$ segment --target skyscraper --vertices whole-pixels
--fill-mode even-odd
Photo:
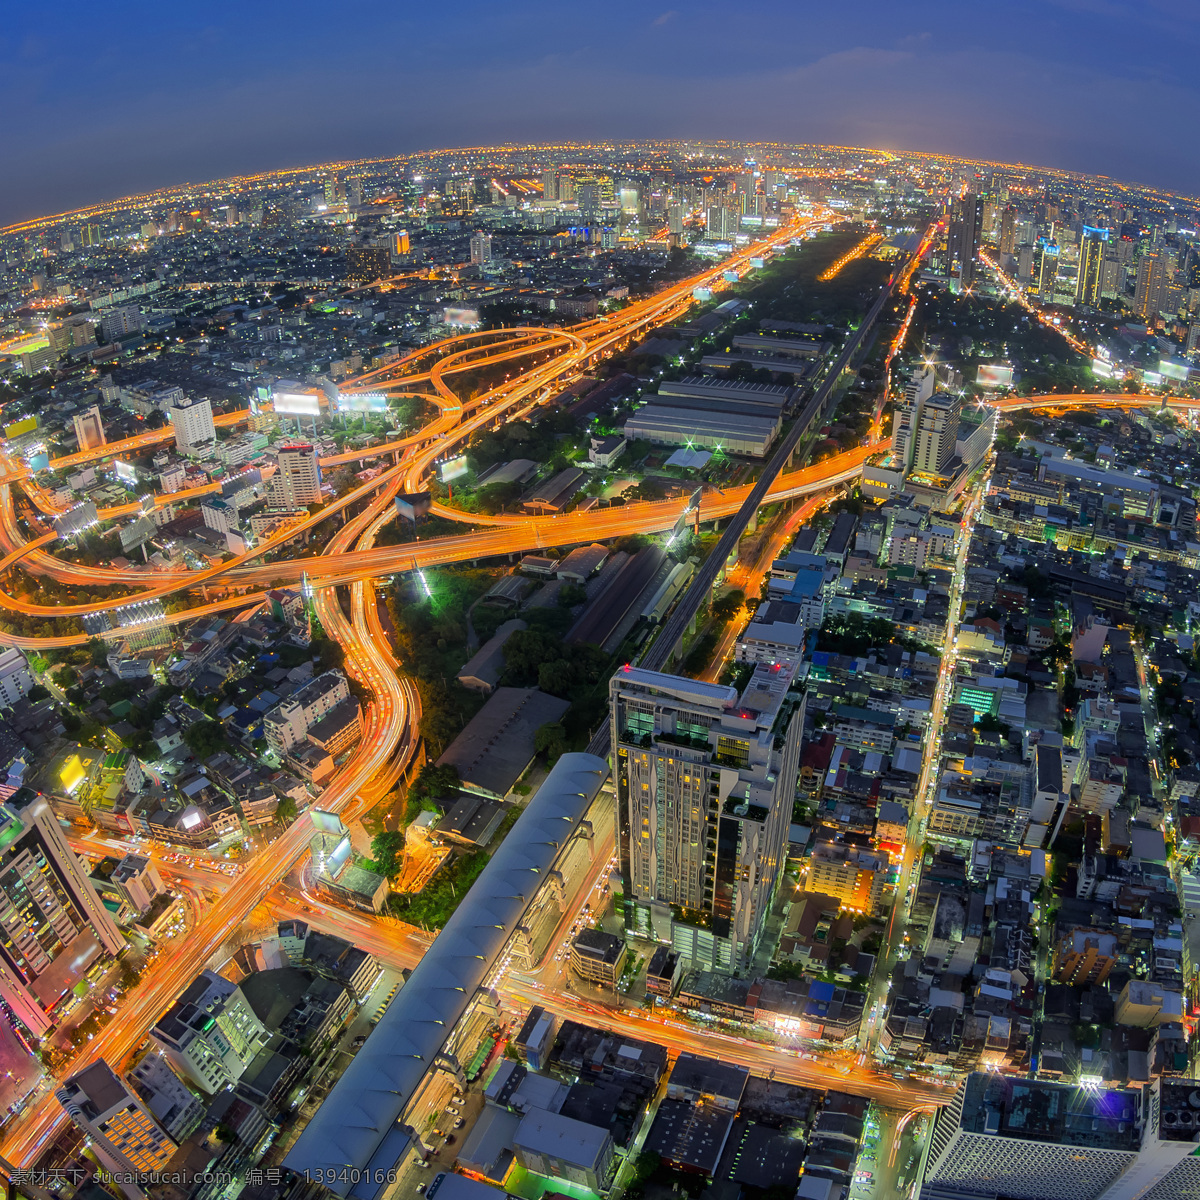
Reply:
[[[22,787],[0,807],[0,995],[22,1023],[37,1036],[51,1030],[61,1005],[99,968],[125,948],[124,940],[89,880],[85,870],[65,842],[59,824],[42,796]]]
[[[481,265],[492,260],[491,236],[481,231],[477,231],[470,239],[470,259],[473,265]]]
[[[1169,278],[1166,256],[1160,250],[1144,253],[1138,263],[1135,290],[1134,308],[1149,323],[1153,323],[1164,306]]]
[[[542,187],[543,199],[548,200],[558,200],[558,176],[556,171],[552,170],[548,170],[542,173]]]
[[[268,498],[271,506],[295,511],[321,502],[321,478],[314,447],[310,444],[297,444],[284,445],[279,449],[277,471],[268,483]]]
[[[74,431],[77,439],[79,451],[97,449],[107,442],[98,404],[94,405],[81,413],[75,414],[73,418]]]
[[[610,704],[617,798],[617,837],[629,927],[667,942],[698,966],[737,971],[746,965],[759,943],[782,872],[797,778],[805,694],[792,688],[797,662],[759,663],[740,696],[735,688],[632,667],[623,668],[610,682]]]
[[[1108,230],[1085,226],[1079,248],[1078,270],[1075,300],[1075,305],[1084,305],[1095,308],[1099,305],[1102,289],[1104,260],[1109,234]]]
[[[211,448],[216,436],[211,404],[208,399],[187,398],[168,410],[168,416],[174,429],[176,445],[181,454],[192,455],[207,453]]]
[[[740,222],[740,213],[721,205],[717,205],[707,208],[705,239],[713,241],[732,241],[736,235]]]
[[[896,403],[893,412],[892,453],[902,470],[906,472],[912,467],[916,444],[916,435],[922,406],[933,393],[937,375],[931,365],[914,370],[909,382],[906,386],[903,399]]]
[[[1041,298],[1048,301],[1053,299],[1058,273],[1060,254],[1060,249],[1054,241],[1045,238],[1039,240],[1035,250],[1033,275],[1031,281],[1031,289]]]
[[[69,1078],[56,1093],[56,1098],[78,1128],[88,1135],[97,1154],[109,1169],[121,1175],[136,1175],[161,1170],[179,1147],[141,1100],[102,1058]],[[130,1178],[123,1189],[130,1196],[144,1195],[143,1190]]]
[[[681,235],[684,231],[684,209],[682,204],[672,204],[668,206],[667,212],[668,234]]]
[[[922,404],[916,425],[915,448],[913,459],[913,470],[934,475],[943,475],[955,452],[961,409],[961,398],[956,394],[943,392],[932,395]]]
[[[982,229],[983,203],[980,197],[972,192],[967,192],[954,203],[948,236],[947,253],[947,265],[950,278],[962,289],[968,288],[974,280]]]
[[[1006,206],[1001,215],[999,243],[999,250],[1002,255],[1010,255],[1014,253],[1016,243],[1017,213],[1015,208],[1011,206]]]

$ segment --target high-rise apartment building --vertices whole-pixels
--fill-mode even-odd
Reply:
[[[552,170],[548,170],[542,173],[542,189],[543,199],[553,201],[558,200],[558,176],[556,171]]]
[[[208,399],[186,398],[168,410],[167,414],[174,430],[176,446],[180,453],[190,456],[201,456],[210,452],[216,439],[216,432],[211,403]]]
[[[1014,254],[1016,243],[1017,221],[1017,210],[1009,205],[1002,211],[1000,225],[999,248],[1000,254],[1010,256]]]
[[[126,1196],[142,1196],[145,1192],[136,1183],[136,1176],[161,1170],[177,1151],[178,1145],[139,1098],[102,1058],[69,1078],[56,1093],[56,1098],[76,1126],[90,1138],[92,1147],[106,1166],[121,1178]]]
[[[617,799],[617,837],[629,927],[671,943],[674,949],[699,966],[735,970],[745,967],[758,945],[782,874],[797,778],[805,695],[792,687],[797,663],[790,661],[758,664],[740,696],[735,688],[632,667],[623,668],[610,682],[610,705]]]
[[[25,654],[17,647],[10,647],[0,652],[0,709],[9,709],[20,699],[27,695],[35,682]]]
[[[321,477],[315,449],[311,444],[287,444],[278,450],[276,474],[268,482],[268,499],[271,506],[296,511],[321,502]]]
[[[914,370],[906,387],[903,399],[895,405],[893,412],[892,451],[897,463],[905,473],[912,467],[916,444],[916,435],[922,406],[933,393],[936,382],[936,374],[933,366],[925,366]]]
[[[1085,226],[1079,246],[1078,269],[1075,298],[1075,305],[1098,307],[1103,288],[1103,269],[1108,240],[1108,230]]]
[[[124,337],[139,333],[146,327],[146,317],[136,305],[105,308],[101,321],[101,331],[103,340],[110,343]]]
[[[0,806],[0,995],[19,1020],[36,1036],[51,1030],[60,1009],[91,976],[126,947],[119,930],[88,878],[87,872],[66,843],[57,820],[43,797],[23,787]]]
[[[80,451],[96,449],[106,443],[104,426],[101,418],[99,406],[94,405],[81,413],[75,414],[73,418],[74,430]]]
[[[211,1094],[238,1080],[269,1039],[268,1032],[249,1004],[238,986],[209,970],[204,970],[185,990],[176,1002],[153,1026],[150,1034],[161,1046],[168,1061],[183,1075]]]
[[[837,898],[843,906],[860,913],[874,914],[880,906],[887,875],[888,861],[884,854],[836,843],[820,843],[812,850],[806,887],[809,891]]]
[[[932,395],[922,404],[916,425],[915,448],[913,459],[913,470],[934,475],[943,475],[955,453],[961,409],[961,397],[956,394],[943,392]]]
[[[670,204],[667,211],[668,234],[679,235],[684,233],[685,212],[682,204]]]
[[[1170,276],[1167,258],[1161,251],[1152,251],[1144,254],[1138,262],[1135,289],[1134,309],[1149,323],[1153,323],[1164,308]]]
[[[470,259],[473,265],[482,265],[492,260],[492,240],[490,235],[478,230],[470,239]]]
[[[397,232],[393,235],[392,254],[398,257],[406,255],[411,252],[411,244],[410,235],[407,230],[402,230]]]

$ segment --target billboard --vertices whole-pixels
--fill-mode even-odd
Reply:
[[[442,482],[450,482],[467,474],[469,469],[466,456],[458,456],[439,465],[438,470],[439,477]]]
[[[445,324],[454,327],[473,327],[480,324],[481,320],[478,307],[445,306],[443,310],[443,320]]]
[[[337,402],[338,412],[375,413],[386,413],[388,409],[387,395],[383,393],[352,393],[348,394],[340,393]]]
[[[113,462],[115,476],[122,482],[130,486],[137,486],[139,479],[138,471],[133,465],[118,459]]]
[[[397,515],[414,522],[418,518],[426,515],[430,512],[431,500],[430,493],[426,492],[406,494],[398,495],[395,500]]]
[[[1091,369],[1094,375],[1101,378],[1113,378],[1115,374],[1113,366],[1110,361],[1097,357],[1092,359]]]
[[[41,449],[27,460],[27,464],[30,470],[35,473],[40,471],[49,469],[49,460],[47,452],[43,449]]]
[[[1159,359],[1159,373],[1164,378],[1183,382],[1187,381],[1189,370],[1188,363],[1175,360],[1165,359]]]
[[[1010,366],[1005,366],[997,364],[983,364],[978,367],[976,381],[977,385],[986,388],[1008,388],[1013,386],[1014,369]]]
[[[346,827],[336,814],[317,809],[311,809],[309,813],[313,825],[319,832],[340,835],[346,832]]]
[[[276,392],[273,397],[275,413],[293,415],[319,416],[321,412],[321,402],[324,396],[319,392]]]
[[[152,539],[156,532],[156,528],[152,521],[143,516],[138,518],[130,524],[120,529],[119,534],[122,549],[127,552],[137,548]]]
[[[11,439],[37,430],[40,418],[35,414],[4,426],[4,437]]]
[[[700,301],[704,301],[711,300],[713,295],[711,288],[698,287],[693,289],[693,299]]]

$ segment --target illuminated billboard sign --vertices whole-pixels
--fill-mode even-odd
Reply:
[[[275,411],[280,414],[293,415],[320,416],[321,409],[322,394],[317,392],[276,392],[273,397]]]
[[[693,288],[693,299],[700,301],[704,301],[711,300],[713,295],[711,288],[701,287]]]
[[[450,482],[467,474],[469,470],[465,456],[459,456],[440,464],[438,468],[439,478],[444,482]]]
[[[382,393],[354,393],[350,394],[339,394],[337,404],[338,412],[375,413],[384,413],[388,411],[387,395]]]
[[[996,364],[985,364],[978,367],[976,381],[977,385],[986,388],[1007,388],[1012,386],[1013,382],[1014,369],[1010,366],[1004,366]]]
[[[445,324],[455,327],[470,327],[479,325],[481,321],[478,307],[446,306],[443,310],[443,319]]]
[[[1159,373],[1164,378],[1179,381],[1186,381],[1189,373],[1188,363],[1165,359],[1161,359],[1159,363]]]
[[[427,515],[430,511],[431,499],[429,491],[420,493],[398,495],[395,500],[395,507],[399,516],[415,523],[416,519]]]
[[[121,460],[115,460],[113,466],[116,477],[123,482],[131,486],[136,486],[139,480],[137,469],[132,465]]]
[[[49,469],[49,459],[47,453],[43,448],[27,459],[27,464],[30,470],[35,473],[40,471]]]
[[[1114,377],[1114,370],[1112,365],[1109,361],[1097,357],[1092,359],[1091,369],[1094,375],[1101,378],[1110,378]]]
[[[4,426],[4,434],[6,438],[12,439],[37,430],[39,422],[38,415],[33,415]]]

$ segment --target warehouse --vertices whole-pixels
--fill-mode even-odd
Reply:
[[[708,398],[720,400],[735,407],[747,406],[746,411],[774,410],[783,411],[796,395],[795,389],[782,385],[729,379],[703,375],[690,375],[679,381],[665,380],[659,385],[658,396],[662,402],[679,403],[667,397]]]
[[[627,439],[641,439],[663,445],[687,445],[721,450],[728,454],[763,457],[780,431],[781,417],[753,416],[735,412],[710,412],[650,403],[642,407],[627,420],[624,429]]]

